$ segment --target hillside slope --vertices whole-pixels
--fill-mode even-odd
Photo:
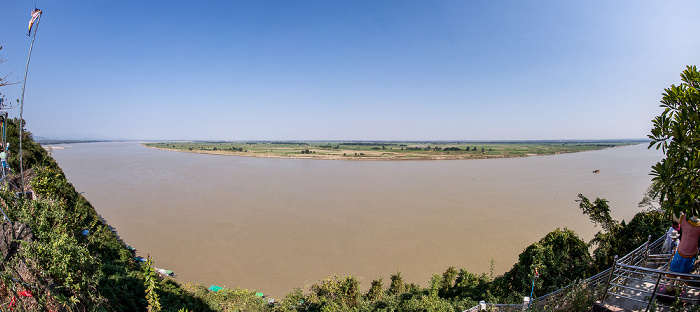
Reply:
[[[100,218],[91,204],[68,183],[61,169],[42,147],[33,141],[29,132],[25,132],[23,140],[23,156],[25,175],[25,190],[33,192],[34,200],[16,196],[22,183],[18,174],[11,175],[9,180],[0,191],[0,204],[10,221],[4,220],[0,228],[0,248],[3,258],[0,267],[0,306],[30,311],[145,311],[148,306],[144,274],[133,253],[104,220]],[[181,289],[175,282],[159,280],[157,286],[162,301],[166,301],[178,307],[206,311],[212,310],[202,300]],[[15,173],[19,172],[17,120],[8,124],[8,140],[11,148],[8,162]]]

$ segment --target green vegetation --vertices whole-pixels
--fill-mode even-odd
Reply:
[[[610,210],[607,200],[603,199],[597,199],[592,203],[584,195],[579,194],[580,207],[584,214],[588,215],[594,224],[600,224],[604,231],[598,232],[588,245],[596,247],[593,254],[595,260],[593,268],[597,271],[605,270],[612,265],[615,255],[624,255],[630,252],[635,248],[648,240],[650,234],[654,240],[663,235],[666,228],[664,227],[668,222],[656,208],[648,204],[649,198],[646,198],[640,202],[640,207],[650,207],[650,208],[636,214],[627,225],[623,220],[621,223],[611,218],[609,214]]]
[[[536,279],[536,288],[539,294],[548,293],[571,283],[578,279],[588,277],[592,271],[590,266],[591,260],[587,244],[572,231],[567,229],[556,229],[538,242],[527,247],[519,256],[519,260],[510,271],[496,278],[491,286],[491,290],[496,297],[522,301],[523,295],[528,295],[536,267],[541,278]],[[513,294],[519,294],[513,298],[507,298]]]
[[[302,142],[268,142],[264,141],[246,142],[195,141],[193,142],[172,142],[144,143],[145,146],[156,148],[180,151],[226,154],[246,156],[294,158],[345,159],[398,160],[427,159],[459,159],[482,158],[517,157],[536,155],[547,155],[588,151],[640,143],[642,141],[524,141],[502,142],[395,142],[391,141],[363,142],[330,142],[324,141]]]
[[[660,107],[665,108],[664,112],[653,120],[653,129],[648,137],[652,140],[649,147],[661,148],[664,152],[666,157],[658,163],[652,167],[653,180],[656,186],[655,190],[661,204],[669,218],[672,214],[679,218],[681,213],[693,216],[700,216],[700,174],[700,130],[700,73],[695,66],[688,66],[681,76],[683,82],[678,86],[673,85],[665,90]]]

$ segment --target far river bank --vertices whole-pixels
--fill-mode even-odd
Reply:
[[[641,142],[628,140],[616,141],[607,140],[605,141],[523,141],[501,142],[402,142],[384,141],[370,142],[342,142],[328,141],[300,142],[283,141],[279,142],[210,142],[200,141],[152,142],[142,143],[143,146],[164,150],[206,154],[251,157],[297,159],[345,160],[451,160],[508,158],[552,155],[590,151],[637,144]]]

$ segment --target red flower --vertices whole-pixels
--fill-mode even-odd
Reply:
[[[30,290],[25,290],[18,293],[19,296],[28,297],[33,297],[33,295]]]

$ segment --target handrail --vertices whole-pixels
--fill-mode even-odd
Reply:
[[[700,287],[696,287],[691,283],[685,283],[689,281],[700,281],[700,276],[693,274],[686,274],[622,264],[618,264],[619,272],[616,272],[615,276],[620,279],[620,282],[612,283],[606,291],[610,295],[627,300],[646,304],[647,311],[651,304],[656,301],[656,305],[660,307],[670,308],[670,306],[660,303],[656,300],[659,294],[658,291],[660,286],[669,287],[680,281],[686,284],[681,286],[684,291],[678,296],[680,300],[691,301],[697,302],[694,294],[700,291]],[[634,299],[624,291],[631,290],[638,293]],[[644,298],[650,298],[648,301]]]
[[[537,299],[535,305],[540,307],[548,304],[552,301],[557,300],[566,295],[568,290],[573,287],[577,283],[573,283],[564,287],[542,296]],[[590,287],[594,287],[606,278],[608,277],[612,268],[609,268],[597,274],[582,281],[582,282],[587,284]]]
[[[619,264],[617,265],[621,268],[638,271],[643,271],[658,274],[666,274],[688,279],[692,280],[695,279],[700,279],[700,275],[681,273],[672,272],[663,270],[647,268],[637,266],[633,266],[624,264]]]
[[[650,235],[647,241],[620,259],[616,259],[612,267],[582,281],[584,283],[593,288],[599,285],[604,281],[607,283],[603,297],[603,303],[611,288],[620,286],[615,282],[618,278],[625,282],[629,280],[636,281],[640,281],[640,279],[633,278],[631,274],[640,274],[647,277],[650,274],[643,274],[639,272],[651,272],[660,276],[669,272],[662,270],[645,268],[638,266],[640,263],[648,264],[650,258],[654,259],[664,259],[668,257],[667,255],[650,254],[655,251],[659,251],[666,237],[666,233],[653,242]],[[537,299],[534,303],[535,306],[542,307],[567,295],[569,290],[577,283],[573,283],[542,296]],[[674,276],[689,278],[694,280],[700,278],[698,275],[673,273]],[[616,275],[616,270],[623,270],[630,276]],[[652,297],[655,297],[658,289],[658,285],[656,285],[652,293]],[[479,311],[478,305],[465,311]],[[487,302],[487,306],[494,307],[503,306]],[[522,307],[522,304],[512,304],[512,306],[517,306]],[[618,297],[623,297],[614,293],[610,293]],[[611,283],[614,287],[609,287]],[[654,261],[650,263],[659,263]],[[638,271],[640,270],[649,270],[647,271]],[[632,300],[638,301],[637,298]],[[669,278],[673,280],[678,279]]]

